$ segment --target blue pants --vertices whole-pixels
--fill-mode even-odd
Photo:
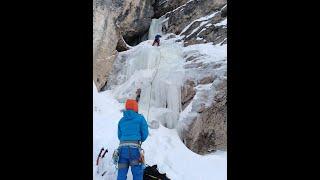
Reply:
[[[131,161],[138,160],[140,157],[140,152],[138,148],[136,147],[126,146],[124,147],[120,147],[119,152],[119,164],[121,163],[125,163],[129,165]],[[131,167],[131,171],[133,176],[133,180],[143,180],[143,169],[142,165],[132,165]],[[125,180],[127,179],[128,167],[126,168],[119,168],[118,171],[118,175],[117,180]]]

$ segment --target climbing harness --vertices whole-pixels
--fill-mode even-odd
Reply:
[[[132,141],[134,142],[130,141],[129,142],[123,141],[125,142],[121,142],[118,148],[115,152],[118,152],[115,155],[114,162],[116,166],[116,169],[127,168],[129,168],[129,166],[139,165],[143,165],[143,167],[145,163],[144,156],[144,151],[141,147],[141,141],[136,141],[138,142]],[[120,147],[126,147],[124,146],[128,147],[129,153],[129,157],[131,157],[131,149],[134,148],[138,148],[139,150],[140,155],[139,159],[130,161],[129,163],[119,163],[119,151]]]
[[[141,146],[141,142],[139,141],[122,141],[119,146],[119,147],[128,146],[134,146],[140,148]]]

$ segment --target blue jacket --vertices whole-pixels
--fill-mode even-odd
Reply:
[[[148,136],[148,126],[146,121],[144,117],[141,115],[132,110],[127,110],[123,112],[123,116],[120,120],[118,124],[118,137],[120,141],[139,141],[144,142]]]
[[[160,35],[156,35],[155,38],[156,40],[161,39],[159,38],[163,36]]]

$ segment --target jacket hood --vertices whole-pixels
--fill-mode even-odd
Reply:
[[[132,119],[137,116],[137,113],[135,111],[131,110],[126,110],[124,111],[123,112],[123,116],[127,119]]]

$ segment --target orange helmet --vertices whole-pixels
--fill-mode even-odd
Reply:
[[[128,99],[126,102],[125,106],[126,110],[132,110],[136,112],[138,112],[138,105],[137,101],[132,99]]]

